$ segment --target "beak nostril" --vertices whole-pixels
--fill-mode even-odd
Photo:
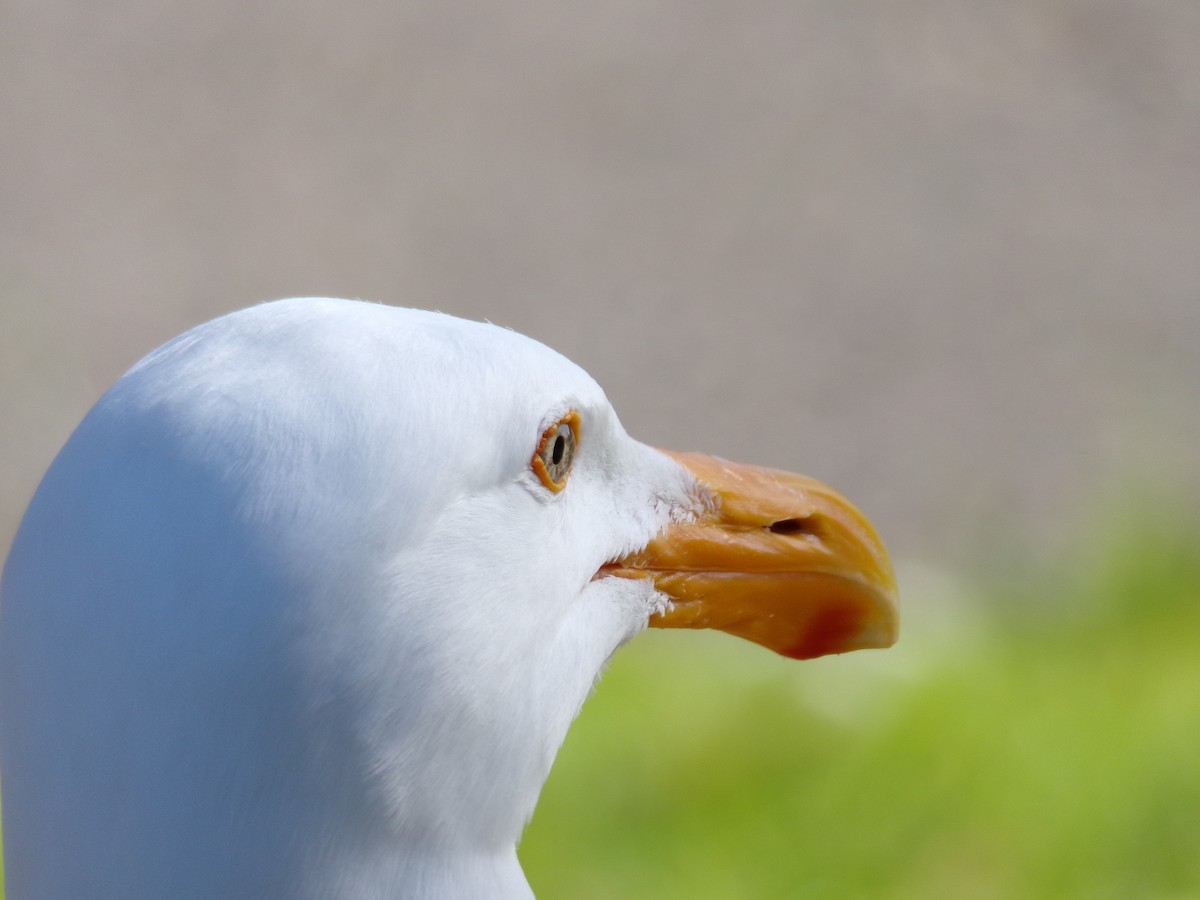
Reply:
[[[784,535],[818,535],[820,530],[815,516],[799,518],[786,518],[773,523],[768,527],[772,533]]]

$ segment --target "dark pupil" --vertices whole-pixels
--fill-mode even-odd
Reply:
[[[555,440],[552,452],[552,463],[556,465],[561,464],[565,448],[565,441],[563,435],[558,435]]]

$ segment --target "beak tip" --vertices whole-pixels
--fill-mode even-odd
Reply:
[[[834,607],[826,610],[807,625],[796,644],[782,648],[775,648],[785,657],[803,660],[867,649],[885,649],[895,644],[899,635],[899,616],[895,593],[890,593],[885,596],[878,596],[867,609],[859,608]]]

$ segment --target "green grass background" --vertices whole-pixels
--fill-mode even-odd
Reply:
[[[980,595],[947,577],[912,566],[901,571],[905,634],[895,649],[796,664],[725,635],[649,632],[619,654],[567,739],[519,852],[534,889],[543,898],[1176,898],[1200,897],[1200,529],[1112,516],[1121,525],[1085,542],[1051,571]]]
[[[1200,530],[1127,516],[1101,516],[1110,525],[1040,577],[1014,567],[1007,586],[971,600],[963,586],[915,568],[901,571],[902,639],[895,649],[803,663],[789,662],[725,636],[650,632],[618,657],[566,741],[520,850],[538,896],[582,898],[1200,898]]]

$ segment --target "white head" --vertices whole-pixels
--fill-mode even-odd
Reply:
[[[628,438],[596,382],[575,365],[538,343],[503,329],[435,314],[346,301],[304,300],[264,305],[217,320],[173,340],[138,364],[93,409],[55,461],[26,514],[5,570],[0,608],[0,747],[6,868],[12,897],[253,897],[518,896],[527,892],[513,849],[567,729],[609,655],[658,613],[657,624],[721,627],[767,644],[744,597],[733,605],[735,622],[712,618],[710,601],[667,583],[685,569],[663,548],[674,533],[708,527],[740,501],[724,493],[702,460],[662,453]],[[860,518],[851,522],[854,563],[835,573],[838,589],[798,620],[781,651],[824,628],[819,653],[890,642],[895,620],[885,556]],[[758,533],[846,556],[825,534],[795,525],[819,515],[806,510],[768,510]],[[533,464],[545,433],[550,474]],[[828,635],[834,605],[843,621]]]

